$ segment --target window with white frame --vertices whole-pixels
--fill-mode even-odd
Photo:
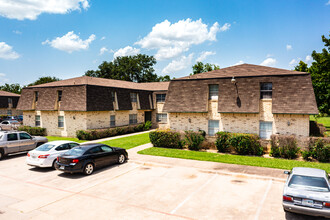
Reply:
[[[116,126],[115,119],[115,115],[111,115],[110,118],[110,127],[115,127]]]
[[[212,100],[217,100],[218,98],[219,85],[209,85],[209,99]]]
[[[156,94],[156,102],[165,102],[166,94]]]
[[[137,124],[137,114],[130,114],[129,117],[129,124]]]
[[[131,102],[137,102],[137,93],[130,93]]]
[[[64,127],[64,116],[58,116],[58,127],[60,128]]]
[[[156,115],[157,121],[158,122],[163,123],[167,123],[167,113],[160,113]]]
[[[208,135],[211,136],[215,136],[216,133],[219,132],[219,120],[209,120],[208,123]]]
[[[261,83],[260,86],[260,99],[271,99],[272,97],[272,83]]]
[[[270,139],[270,137],[272,134],[272,122],[270,122],[260,121],[259,131],[259,135],[261,139]]]
[[[12,115],[12,110],[7,110],[7,115]]]
[[[35,126],[38,127],[41,125],[41,120],[40,115],[35,115]]]

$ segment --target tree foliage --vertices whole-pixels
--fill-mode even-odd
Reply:
[[[196,64],[192,66],[193,72],[191,75],[194,75],[199,73],[208,72],[214,70],[220,69],[221,68],[217,65],[208,63],[204,64],[202,63],[204,62],[197,62]]]
[[[300,71],[307,72],[311,73],[311,77],[318,107],[320,114],[330,114],[330,75],[330,33],[328,39],[322,34],[322,40],[326,48],[322,48],[322,52],[319,53],[314,50],[311,55],[314,60],[309,68],[302,60],[295,68],[296,71]]]
[[[46,83],[57,81],[61,80],[60,79],[56,77],[47,76],[45,77],[40,77],[39,79],[32,83],[28,84],[28,86],[32,86]]]
[[[19,85],[21,84],[15,83],[17,84],[9,84],[5,83],[7,84],[0,86],[0,90],[1,90],[13,93],[20,94],[22,89],[23,88]]]
[[[104,78],[137,82],[150,82],[169,81],[171,77],[167,75],[165,76],[158,76],[153,72],[155,71],[153,67],[156,63],[156,59],[152,56],[150,56],[143,54],[138,54],[133,56],[125,56],[117,57],[112,61],[109,62],[105,61],[100,65],[98,66],[98,70],[89,70],[84,74],[87,76]]]

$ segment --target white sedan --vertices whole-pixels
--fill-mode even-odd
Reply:
[[[48,142],[42,145],[41,145],[33,150],[28,152],[26,160],[26,163],[31,166],[42,167],[54,167],[55,162],[58,156],[79,145],[78,143],[71,141],[51,141],[53,142]]]

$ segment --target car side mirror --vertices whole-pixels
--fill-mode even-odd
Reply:
[[[290,175],[290,171],[284,171],[284,174]]]

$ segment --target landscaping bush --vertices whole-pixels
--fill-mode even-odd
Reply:
[[[328,138],[310,138],[309,142],[309,146],[307,151],[302,152],[303,157],[305,160],[309,160],[312,158],[317,160],[320,162],[330,162],[330,139]]]
[[[182,147],[181,133],[169,130],[157,130],[149,133],[150,140],[154,147],[172,148],[176,148],[181,149]]]
[[[19,126],[18,129],[20,131],[25,131],[31,135],[36,136],[45,136],[47,135],[46,128],[37,127],[23,126]]]
[[[202,134],[201,132],[187,131],[185,131],[185,137],[184,142],[188,147],[189,150],[193,150],[198,151],[201,149],[202,145],[202,143],[205,139]]]
[[[255,155],[259,156],[263,155],[263,148],[260,143],[259,141],[259,137],[257,135],[251,134],[247,134],[233,133],[228,141],[228,142],[238,154],[243,155]]]
[[[144,130],[147,130],[151,129],[152,125],[152,122],[151,121],[147,121],[144,125]]]
[[[230,146],[229,141],[230,137],[231,137],[229,132],[219,132],[217,133],[216,134],[216,140],[215,144],[219,152],[220,152],[224,153],[229,151]]]
[[[280,135],[272,135],[271,138],[271,150],[270,155],[274,157],[277,157],[290,159],[294,159],[298,157],[298,152],[299,154],[300,149],[297,145],[297,141],[295,137],[296,136]]]
[[[139,125],[130,126],[126,126],[113,128],[103,129],[83,130],[78,130],[76,133],[77,138],[80,140],[92,140],[109,137],[126,134],[137,132],[145,130],[145,124],[137,124]]]

